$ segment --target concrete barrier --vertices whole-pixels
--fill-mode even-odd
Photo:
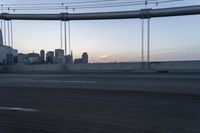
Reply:
[[[167,62],[151,62],[150,64],[146,63],[137,62],[129,63],[100,63],[82,64],[78,64],[58,65],[46,65],[48,64],[42,65],[18,65],[4,66],[0,66],[0,72],[44,72],[48,73],[59,72],[78,71],[93,71],[97,72],[108,71],[123,71],[142,72],[200,72],[200,61],[171,61]]]
[[[15,65],[7,66],[7,71],[12,73],[12,72],[16,73],[17,72],[41,72],[48,73],[59,72],[63,72],[64,70],[62,65],[52,64],[54,65],[50,64],[46,64],[44,65]]]
[[[93,64],[71,64],[67,65],[67,69],[73,71],[121,71],[119,70],[124,71],[137,70],[141,69],[141,63],[95,63]]]
[[[200,72],[200,61],[171,61],[167,62],[151,62],[151,66],[150,64],[152,70],[157,71],[162,71],[177,72]]]
[[[7,67],[3,66],[0,66],[0,72],[2,73],[3,72],[7,72]]]

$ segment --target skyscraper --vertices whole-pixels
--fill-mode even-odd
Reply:
[[[49,64],[53,64],[54,62],[54,52],[52,51],[48,51],[46,54],[46,63]]]
[[[55,49],[55,64],[65,64],[64,51],[65,50],[59,49]]]
[[[13,64],[14,62],[14,56],[15,58],[18,54],[18,51],[17,50],[12,48],[12,47],[4,45],[3,44],[3,37],[1,29],[0,30],[0,64],[8,64],[6,65]]]
[[[45,52],[46,51],[42,50],[40,52],[41,63],[44,64],[45,62]]]
[[[71,61],[73,64],[73,51],[71,49]]]
[[[84,52],[82,55],[82,62],[83,64],[87,64],[88,62],[88,56],[87,52]]]
[[[73,64],[73,52],[71,50],[71,55],[65,55],[65,63],[68,64]]]

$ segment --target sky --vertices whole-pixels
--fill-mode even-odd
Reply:
[[[71,45],[75,59],[81,56],[83,52],[88,52],[90,62],[118,62],[141,61],[141,19],[127,19],[125,20],[113,20],[71,21]],[[151,61],[163,61],[186,60],[200,60],[200,36],[199,38],[200,30],[200,15],[196,15],[192,16],[169,17],[161,18],[151,18],[151,39],[150,43]],[[61,47],[60,36],[60,21],[21,21],[17,20],[13,21],[14,47],[21,53],[27,53],[34,52],[38,53],[42,48],[46,51],[51,51]],[[68,11],[73,13],[84,12],[95,12],[118,11],[123,11],[136,10],[146,7],[143,5],[141,6],[125,7],[102,9],[77,10],[73,11]],[[155,5],[150,5],[149,8],[158,8],[173,7],[193,5],[200,5],[200,0],[183,0],[185,1],[161,4],[156,7]],[[0,4],[36,3],[48,3],[55,2],[55,0],[0,0]],[[61,11],[17,11],[14,13],[58,13]],[[85,1],[87,0],[57,0],[57,2]],[[145,20],[145,58],[146,56],[146,34],[147,24]]]

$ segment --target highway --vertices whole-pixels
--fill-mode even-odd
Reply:
[[[200,133],[200,74],[184,74],[154,73],[138,74],[122,72],[120,73],[83,73],[49,74],[0,74],[0,133]]]

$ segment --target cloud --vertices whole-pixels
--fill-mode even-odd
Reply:
[[[131,61],[137,61],[140,57],[138,55],[131,53],[120,53],[118,54],[106,54],[98,56],[97,57],[97,58],[93,60],[96,62],[111,62],[118,61],[122,62]]]
[[[115,62],[113,61],[122,62],[128,62],[137,61],[141,61],[141,54],[139,53],[118,53],[116,54],[104,54],[97,56],[93,60],[93,62]],[[173,60],[171,59],[176,58],[177,54],[176,50],[166,49],[167,50],[163,50],[153,51],[151,53],[151,59],[154,60]],[[144,57],[145,59],[147,58],[146,53],[145,53]]]
[[[159,55],[163,55],[175,53],[177,52],[174,50],[161,50],[157,51],[151,52],[151,55],[156,55],[154,56]]]
[[[99,60],[106,59],[113,56],[114,55],[101,55],[101,56],[96,59]]]

